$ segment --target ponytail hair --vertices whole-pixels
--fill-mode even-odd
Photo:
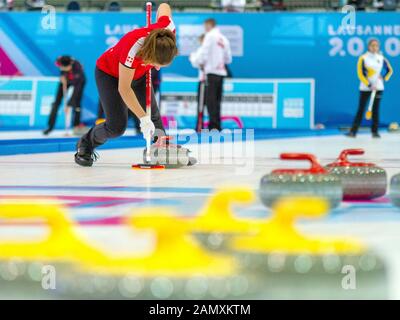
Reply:
[[[178,52],[176,44],[176,38],[174,33],[169,30],[165,29],[155,29],[146,37],[143,45],[136,55],[146,63],[164,65],[170,64]]]

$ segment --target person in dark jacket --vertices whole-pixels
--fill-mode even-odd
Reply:
[[[69,99],[66,104],[66,107],[72,108],[74,112],[73,122],[72,124],[74,128],[78,127],[80,125],[81,107],[81,102],[86,81],[86,78],[81,63],[70,56],[65,55],[58,58],[57,57],[56,64],[60,71],[60,82],[56,94],[55,100],[52,105],[48,123],[48,128],[43,132],[46,136],[54,129],[58,111],[62,101],[67,95],[68,88],[73,86],[73,91]]]

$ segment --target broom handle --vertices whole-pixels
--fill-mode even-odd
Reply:
[[[65,111],[65,128],[66,134],[68,134],[71,124],[71,111],[69,107],[67,106],[64,107]]]
[[[374,102],[376,94],[376,90],[373,90],[371,94],[369,103],[368,108],[368,112],[371,112],[372,110],[372,109]]]
[[[151,102],[152,97],[151,95],[152,91],[151,70],[152,69],[149,69],[146,74],[146,113],[150,118],[151,120]],[[152,3],[147,1],[146,6],[146,26],[149,27],[151,23],[152,7]],[[151,136],[149,136],[146,140],[146,161],[150,161]]]
[[[68,133],[68,131],[70,127],[71,119],[71,111],[67,104],[68,94],[68,90],[67,86],[63,83],[62,85],[63,95],[63,105],[65,116],[65,131],[67,135]]]

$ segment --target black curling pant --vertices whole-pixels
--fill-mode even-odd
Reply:
[[[206,103],[209,116],[209,122],[208,129],[212,130],[213,129],[221,130],[221,106],[223,90],[223,78],[225,77],[213,74],[208,74],[207,77]]]
[[[96,67],[95,72],[95,77],[101,103],[107,121],[93,127],[83,138],[89,138],[93,146],[96,147],[102,145],[110,138],[115,138],[121,136],[126,130],[128,118],[128,109],[118,91],[118,79],[105,73]],[[146,75],[141,78],[132,82],[132,88],[141,106],[145,111],[146,103]],[[155,125],[156,131],[155,135],[165,135],[165,131],[162,122],[156,99],[155,100],[154,89],[152,92],[151,119]]]
[[[84,88],[85,84],[85,80],[77,83],[73,87],[73,92],[68,102],[67,101],[67,106],[72,107],[73,111],[73,127],[80,125],[81,109],[81,102]],[[48,129],[53,130],[56,122],[57,114],[63,98],[63,89],[60,81],[57,91],[55,101],[53,102],[48,122]],[[67,88],[68,88],[72,85],[68,85]]]
[[[134,113],[129,109],[128,110],[128,117],[130,116],[133,120],[134,126],[137,131],[140,131],[140,121]],[[99,99],[98,108],[97,119],[105,118],[103,117],[105,116],[104,113],[103,108]]]
[[[365,110],[370,97],[372,92],[370,91],[360,91],[360,94],[358,110],[354,119],[353,124],[351,130],[352,133],[357,133],[358,129],[360,125],[366,110]],[[371,129],[372,133],[377,133],[379,125],[379,110],[381,99],[382,99],[383,91],[376,91],[375,99],[373,103],[372,112],[372,124]]]

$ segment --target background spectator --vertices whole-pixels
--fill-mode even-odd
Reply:
[[[0,0],[0,11],[5,11],[9,10],[9,11],[13,10],[14,4],[14,0]]]
[[[221,5],[224,11],[229,12],[243,12],[245,8],[246,4],[246,0],[221,0]]]
[[[67,90],[69,87],[73,87],[73,91],[71,96],[65,104],[66,108],[72,108],[74,112],[73,127],[77,128],[80,124],[81,106],[81,102],[86,81],[86,79],[83,68],[80,62],[69,56],[65,55],[60,57],[56,60],[56,64],[60,71],[60,83],[59,83],[55,99],[53,103],[48,123],[48,128],[43,132],[46,136],[53,130],[55,125],[59,107],[60,107],[62,101],[67,98]]]
[[[286,9],[283,0],[261,0],[260,2],[260,6],[263,11],[281,10],[285,10]]]
[[[197,60],[195,64],[199,66],[203,66],[207,84],[206,97],[206,103],[209,116],[209,124],[208,129],[213,130],[211,129],[221,130],[221,106],[223,91],[223,80],[228,74],[226,69],[226,65],[232,63],[232,55],[229,41],[220,31],[217,27],[215,19],[207,19],[204,24],[206,33],[202,44],[199,50]]]
[[[46,1],[44,0],[26,0],[25,2],[25,6],[27,10],[31,11],[42,10],[42,8],[46,5]]]
[[[350,0],[346,1],[349,2],[346,4],[354,6],[357,9],[355,10],[364,11],[366,7],[366,1],[364,0]]]

